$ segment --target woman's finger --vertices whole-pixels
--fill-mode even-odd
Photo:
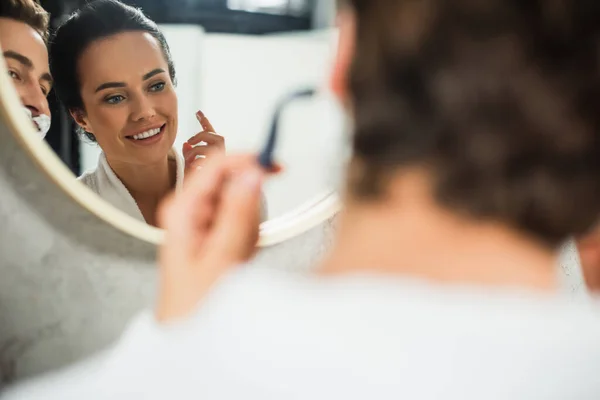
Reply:
[[[190,149],[185,152],[184,157],[186,164],[193,162],[198,156],[206,157],[211,154],[215,152],[215,150],[210,148],[207,146],[197,146]]]
[[[212,125],[208,119],[201,110],[197,110],[196,117],[203,129],[203,130],[211,132],[216,132]]]
[[[187,142],[191,145],[196,145],[199,143],[204,142],[210,145],[224,145],[225,140],[224,137],[217,134],[212,131],[205,131],[200,132],[190,138]]]
[[[188,158],[190,163],[192,161],[191,158],[190,152],[193,151],[194,147],[187,142],[184,142],[182,148],[182,154],[184,159],[186,163],[187,166],[188,162]]]
[[[184,155],[184,159],[186,153],[193,148],[193,146],[187,142],[184,142],[182,148],[182,154]]]
[[[206,163],[207,159],[204,157],[200,158],[198,158],[192,161],[189,165],[189,170],[195,170],[201,167]]]

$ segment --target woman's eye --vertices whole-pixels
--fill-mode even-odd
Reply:
[[[160,82],[151,86],[150,89],[151,92],[157,92],[161,91],[165,88],[165,84],[164,82]]]
[[[42,92],[44,96],[47,96],[48,95],[48,91],[44,86],[40,86]]]
[[[16,80],[20,80],[20,78],[19,74],[14,71],[9,71],[9,75],[12,79]]]
[[[116,96],[111,96],[106,98],[105,101],[106,103],[111,104],[118,104],[124,100],[124,97],[120,95],[114,95]]]

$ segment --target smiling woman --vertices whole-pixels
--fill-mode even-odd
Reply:
[[[185,168],[185,160],[173,148],[178,128],[178,105],[175,90],[175,70],[167,42],[155,23],[147,18],[141,11],[116,1],[100,0],[80,9],[58,29],[50,47],[51,69],[55,76],[57,93],[78,125],[82,134],[99,145],[102,150],[97,169],[84,175],[79,179],[103,198],[130,215],[151,225],[156,225],[156,209],[163,198],[172,190],[181,186]],[[189,145],[184,150],[189,166],[193,166],[197,155],[206,155]],[[222,138],[211,132],[211,139],[219,139],[213,148],[224,150]],[[201,122],[205,127],[211,124],[202,116]]]
[[[71,108],[72,115],[81,128],[95,137],[104,153],[98,170],[81,176],[82,181],[102,195],[107,196],[120,207],[135,216],[138,208],[145,221],[153,225],[156,207],[162,198],[172,189],[180,184],[183,178],[183,163],[172,149],[177,133],[177,100],[172,81],[167,73],[168,67],[157,41],[149,33],[127,32],[96,41],[83,52],[78,63],[78,72],[83,108]],[[121,62],[115,63],[106,54],[114,54]]]

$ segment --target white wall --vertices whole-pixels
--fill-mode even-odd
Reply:
[[[337,10],[336,1],[332,0],[315,0],[315,6],[313,14],[313,23],[314,28],[319,29],[328,28],[333,26],[335,22],[336,12]]]
[[[279,35],[255,36],[220,34],[205,34],[198,26],[162,26],[172,51],[178,76],[179,118],[179,131],[175,146],[180,150],[183,142],[201,129],[194,116],[197,109],[201,109],[210,120],[217,131],[225,137],[228,152],[256,151],[263,145],[277,100],[292,91],[307,86],[318,86],[326,89],[335,39],[332,31],[326,31]],[[286,169],[284,174],[269,181],[265,187],[270,217],[278,216],[331,188],[337,177],[342,128],[340,111],[326,92],[313,101],[305,101],[291,106],[283,118],[277,152],[278,159]],[[87,168],[94,168],[97,158],[98,150],[84,143],[81,162]]]

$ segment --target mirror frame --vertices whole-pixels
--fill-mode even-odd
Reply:
[[[66,194],[82,207],[115,228],[140,240],[158,245],[163,241],[164,231],[139,221],[105,201],[86,186],[75,179],[76,178],[45,141],[41,142],[32,125],[21,109],[21,103],[7,72],[4,58],[0,56],[0,116],[19,144],[46,176]],[[313,197],[300,206],[276,218],[265,221],[260,227],[259,247],[272,246],[302,234],[328,220],[341,210],[341,201],[337,192],[332,190]]]

